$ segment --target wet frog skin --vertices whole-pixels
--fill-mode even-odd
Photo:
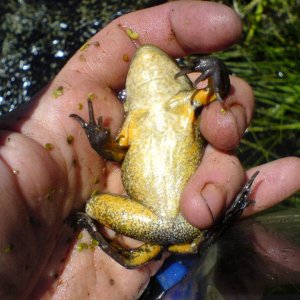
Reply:
[[[195,67],[180,69],[174,60],[161,50],[153,45],[143,45],[136,52],[131,62],[126,82],[126,101],[124,105],[126,119],[116,139],[111,137],[108,129],[104,128],[100,119],[98,125],[95,121],[91,100],[88,102],[90,119],[87,124],[79,115],[69,115],[79,121],[86,132],[92,146],[104,158],[122,163],[122,181],[128,196],[109,194],[93,195],[86,205],[86,213],[77,213],[77,223],[87,229],[103,250],[118,262],[127,268],[134,268],[140,266],[157,257],[165,250],[175,253],[197,253],[199,246],[216,235],[221,230],[202,231],[192,226],[184,219],[179,210],[180,196],[188,181],[200,163],[204,149],[204,143],[199,130],[199,108],[217,99],[221,100],[228,93],[230,85],[228,72],[221,61],[211,58],[203,60]],[[126,249],[117,243],[106,240],[95,227],[94,220],[118,233],[144,242],[143,246],[133,249]],[[252,182],[247,184],[230,209],[239,214],[247,203]],[[209,77],[208,88],[197,90],[185,74],[196,70],[202,72],[196,83]],[[229,220],[227,212],[221,220],[223,225]]]

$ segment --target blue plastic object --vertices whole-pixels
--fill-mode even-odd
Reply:
[[[183,279],[186,275],[188,271],[188,268],[180,262],[175,262],[169,266],[161,272],[156,276],[157,281],[159,282],[164,291],[167,291]]]

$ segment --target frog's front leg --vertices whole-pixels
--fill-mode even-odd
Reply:
[[[76,223],[76,225],[86,229],[94,240],[96,240],[101,249],[121,265],[128,269],[133,269],[143,265],[153,259],[159,258],[162,252],[163,246],[146,243],[136,248],[132,249],[126,249],[115,243],[105,239],[96,226],[93,219],[85,213],[79,212],[72,216],[72,223]]]
[[[88,100],[89,120],[88,122],[84,121],[79,115],[75,114],[68,115],[75,119],[80,123],[86,134],[93,149],[98,153],[104,158],[110,160],[118,162],[122,162],[126,153],[128,148],[123,146],[120,146],[116,140],[112,137],[108,128],[103,127],[102,120],[100,116],[97,124],[95,120],[93,108],[91,100]]]
[[[209,79],[209,83],[218,100],[221,101],[227,96],[230,90],[230,82],[229,75],[230,73],[223,61],[215,57],[204,57],[200,59],[199,63],[189,67],[182,67],[181,71],[176,74],[174,78],[194,72],[201,72],[200,76],[196,78],[193,85],[196,88],[199,82]]]

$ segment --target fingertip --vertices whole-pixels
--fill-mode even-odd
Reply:
[[[254,107],[254,95],[251,87],[242,79],[235,77],[231,77],[231,90],[229,96],[224,101],[224,103],[214,102],[203,109],[201,116],[201,121],[200,126],[201,132],[206,140],[220,150],[229,151],[233,150],[238,146],[240,141],[252,118]]]
[[[182,196],[181,209],[183,216],[187,219],[189,223],[198,228],[207,228],[211,226],[216,220],[224,209],[226,201],[226,193],[223,187],[219,185],[208,183],[199,191],[196,190],[190,187],[186,189]]]
[[[250,177],[257,170],[260,172],[255,182],[250,196],[254,203],[247,208],[244,215],[247,216],[257,213],[273,206],[281,202],[300,190],[300,183],[299,179],[300,167],[300,158],[296,157],[286,157],[258,166],[247,171],[247,176]]]
[[[173,6],[171,10],[171,22],[177,41],[186,52],[205,52],[207,53],[221,50],[230,46],[238,40],[242,33],[242,23],[240,17],[229,7],[219,3],[204,1],[195,1],[183,2],[179,1],[177,2],[173,2]]]
[[[204,108],[201,115],[200,129],[201,133],[207,142],[212,145],[218,149],[222,150],[227,151],[231,150],[237,147],[241,137],[240,135],[240,131],[237,124],[232,112],[229,110],[224,110],[222,104],[218,102],[215,102]]]

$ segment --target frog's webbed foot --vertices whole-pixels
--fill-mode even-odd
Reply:
[[[98,153],[101,151],[102,145],[106,143],[109,139],[110,135],[109,129],[103,127],[102,118],[103,117],[99,117],[98,121],[98,125],[95,120],[93,108],[91,100],[88,100],[89,120],[88,122],[84,121],[79,115],[75,114],[70,114],[69,117],[71,117],[78,121],[84,130],[94,150],[95,149]]]
[[[230,206],[223,215],[211,228],[206,231],[204,238],[200,245],[199,250],[200,254],[202,252],[210,246],[224,231],[231,223],[233,221],[237,219],[241,215],[243,211],[252,201],[249,197],[251,190],[252,185],[255,179],[259,173],[257,170],[246,183],[240,191]]]
[[[92,102],[93,101],[89,100],[88,101],[89,121],[87,122],[78,115],[76,114],[70,114],[69,117],[73,118],[78,121],[84,130],[86,134],[93,149],[98,153],[104,158],[110,160],[120,162],[122,161],[126,153],[127,149],[126,147],[121,147],[111,136],[109,129],[103,126],[102,117],[100,116],[97,124],[95,120]]]
[[[213,92],[215,93],[218,100],[221,101],[229,94],[230,88],[230,82],[229,75],[230,73],[223,61],[215,57],[201,57],[199,63],[193,66],[189,67],[182,67],[181,71],[175,75],[175,79],[180,76],[188,74],[194,72],[201,72],[201,76],[197,77],[193,84],[196,89],[198,84],[198,83],[207,79],[210,79],[211,81]]]
[[[85,213],[79,212],[72,216],[70,222],[73,227],[77,227],[78,226],[87,230],[93,239],[97,241],[99,246],[102,250],[116,261],[123,266],[128,269],[133,269],[141,266],[147,263],[151,260],[160,258],[163,248],[163,246],[146,243],[136,248],[132,249],[127,249],[113,242],[106,240],[99,231],[96,226],[92,218]]]

